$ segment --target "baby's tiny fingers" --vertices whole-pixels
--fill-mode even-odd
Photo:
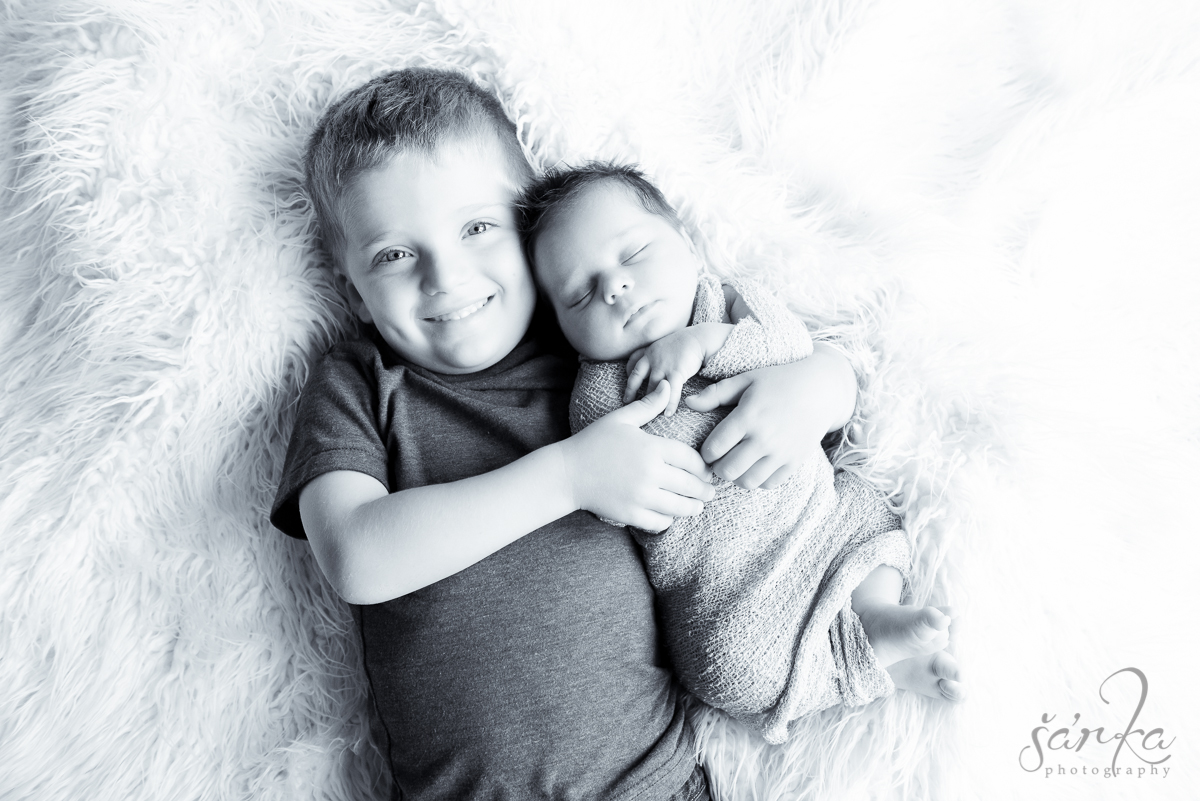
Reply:
[[[672,373],[667,378],[670,384],[671,390],[671,399],[664,414],[669,417],[675,414],[680,402],[681,393],[684,381],[680,373]]]
[[[635,350],[630,356],[627,361],[626,370],[627,368],[627,373],[631,373],[635,365],[642,359],[646,352],[646,348],[642,347]]]
[[[627,403],[631,402],[636,396],[638,390],[644,382],[650,366],[648,361],[644,357],[639,359],[630,371],[623,400]]]

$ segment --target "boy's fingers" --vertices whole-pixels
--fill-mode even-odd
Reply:
[[[788,479],[794,470],[791,464],[784,464],[775,471],[761,486],[765,489],[771,489],[778,486]]]
[[[658,384],[653,391],[649,393],[642,398],[610,413],[607,417],[622,423],[639,427],[651,421],[663,411],[669,399],[669,387],[665,381]]]
[[[694,410],[702,412],[711,411],[719,406],[716,393],[712,390],[715,385],[711,385],[700,391],[690,396],[683,402]]]
[[[726,406],[736,404],[740,399],[744,391],[750,386],[751,379],[744,373],[723,380],[707,387],[701,392],[689,397],[686,401],[690,408],[703,412],[710,411],[720,406]]]
[[[723,457],[745,437],[746,431],[741,421],[741,416],[737,414],[735,410],[717,424],[710,433],[701,447],[699,452],[706,463],[713,464]]]
[[[656,494],[650,505],[653,511],[672,518],[699,514],[703,509],[703,504],[698,500],[664,490]]]
[[[722,457],[712,464],[713,471],[720,477],[743,486],[741,478],[762,456],[761,452],[749,441],[744,439]]]
[[[766,480],[772,476],[776,468],[776,463],[773,459],[764,456],[752,464],[739,478],[736,483],[744,489],[754,489],[764,486]]]
[[[630,525],[634,526],[640,529],[655,532],[661,532],[670,526],[673,521],[672,517],[649,511],[643,511],[634,515],[634,519],[630,520]]]
[[[658,481],[660,489],[678,496],[702,503],[712,500],[715,495],[715,489],[712,484],[693,475],[681,469],[668,469]]]
[[[710,481],[712,470],[699,453],[680,442],[672,440],[662,439],[661,444],[661,457],[667,464],[685,471],[702,481]]]

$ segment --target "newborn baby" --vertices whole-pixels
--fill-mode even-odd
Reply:
[[[769,489],[748,490],[718,478],[715,496],[698,516],[678,518],[663,532],[632,530],[644,552],[673,666],[682,683],[702,700],[756,727],[771,743],[785,740],[791,720],[836,704],[859,705],[889,693],[897,686],[955,702],[963,696],[956,662],[947,652],[950,610],[899,604],[909,562],[909,544],[898,519],[874,490],[848,471],[835,473],[825,454],[816,451],[791,477]],[[677,216],[660,192],[632,167],[594,163],[578,169],[553,171],[527,191],[521,203],[521,223],[534,275],[553,306],[563,332],[582,358],[569,413],[573,433],[635,397],[643,383],[669,382],[671,397],[665,413],[642,428],[698,447],[726,412],[689,399],[709,384],[751,369],[807,358],[814,347],[804,326],[772,295],[748,282],[722,281],[705,274]]]

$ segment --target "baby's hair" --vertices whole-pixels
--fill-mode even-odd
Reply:
[[[414,67],[380,75],[346,94],[327,110],[309,138],[305,155],[305,186],[316,213],[327,250],[338,260],[346,239],[338,207],[346,191],[360,174],[383,166],[398,154],[415,152],[432,157],[445,142],[484,141],[490,138],[498,144],[516,189],[524,186],[533,175],[519,143],[515,127],[495,97],[466,76],[450,71]]]
[[[648,212],[664,219],[678,230],[683,231],[683,225],[677,213],[658,188],[634,165],[622,165],[611,162],[593,161],[575,168],[553,168],[533,183],[522,193],[517,205],[517,219],[527,259],[531,266],[535,266],[534,251],[537,239],[561,213],[577,201],[588,187],[608,182],[616,183],[629,189]]]

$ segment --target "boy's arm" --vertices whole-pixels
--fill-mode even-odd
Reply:
[[[745,282],[736,287],[723,284],[728,313],[737,326],[722,348],[700,374],[718,382],[689,399],[689,405],[701,411],[736,403],[737,407],[714,428],[700,451],[718,474],[747,488],[777,485],[814,453],[824,435],[845,425],[853,413],[857,391],[857,380],[848,362],[839,352],[825,345],[814,346],[803,323],[781,301],[757,283]]]
[[[796,362],[752,370],[723,380],[686,399],[688,406],[700,411],[709,411],[719,406],[737,404],[736,408],[714,428],[699,452],[718,475],[746,488],[775,486],[786,478],[819,448],[823,436],[844,426],[853,414],[857,395],[857,380],[848,360],[837,350],[823,343],[815,343],[811,357]]]
[[[661,531],[676,516],[697,514],[712,494],[707,468],[696,452],[679,443],[646,434],[637,427],[659,415],[669,395],[664,384],[642,400],[611,413],[569,439],[547,446],[492,472],[458,481],[389,493],[377,479],[351,471],[332,471],[306,484],[299,497],[300,515],[320,567],[340,596],[354,604],[378,603],[410,593],[465,569],[517,539],[580,508],[642,528]]]

